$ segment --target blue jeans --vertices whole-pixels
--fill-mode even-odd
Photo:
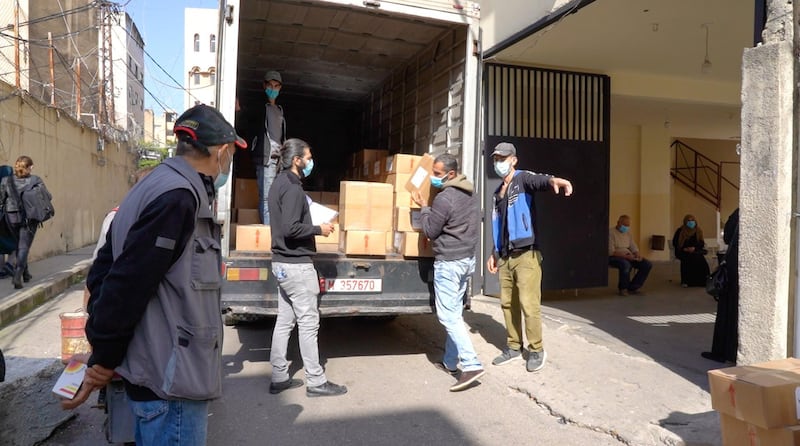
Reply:
[[[129,403],[135,416],[135,441],[138,446],[206,446],[209,401],[173,400],[135,401],[130,400]]]
[[[259,194],[259,214],[262,218],[262,223],[265,225],[269,225],[270,221],[268,205],[268,193],[276,175],[277,167],[277,159],[270,158],[266,166],[256,166],[257,183]]]
[[[462,371],[470,371],[482,369],[482,365],[476,354],[463,319],[463,297],[466,291],[468,279],[475,269],[475,257],[456,260],[435,260],[434,265],[434,286],[437,317],[447,332],[443,361],[444,365],[449,369],[454,370],[460,361]]]
[[[609,256],[609,266],[619,269],[618,290],[624,290],[635,291],[642,287],[648,276],[652,266],[651,262],[645,259],[630,261],[619,257]],[[630,272],[632,268],[637,268],[637,272],[631,281]]]

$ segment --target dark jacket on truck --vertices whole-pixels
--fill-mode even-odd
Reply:
[[[442,191],[436,195],[431,207],[424,207],[421,212],[421,220],[423,231],[427,237],[433,241],[433,249],[436,260],[456,260],[474,256],[478,239],[479,222],[480,214],[477,197],[475,197],[473,184],[467,180],[465,175],[461,174],[444,183]]]

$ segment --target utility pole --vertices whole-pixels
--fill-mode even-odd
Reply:
[[[81,118],[81,70],[80,68],[81,62],[79,58],[75,58],[76,83],[76,117],[79,122]]]
[[[14,7],[14,49],[15,71],[15,85],[17,89],[21,89],[20,68],[20,52],[19,43],[20,39],[19,28],[19,2],[20,1],[16,0]]]
[[[51,98],[50,102],[51,106],[55,106],[55,85],[54,64],[53,53],[54,51],[52,37],[52,32],[48,32],[48,40],[49,46],[48,50],[49,54],[49,70],[50,76]]]

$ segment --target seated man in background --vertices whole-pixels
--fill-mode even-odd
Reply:
[[[621,215],[615,227],[610,228],[609,235],[609,265],[620,270],[618,284],[619,295],[624,296],[631,294],[639,294],[640,290],[647,278],[652,267],[651,263],[640,255],[638,248],[631,236],[630,232],[631,218],[627,215]],[[638,270],[632,280],[630,277],[631,268],[635,268]]]

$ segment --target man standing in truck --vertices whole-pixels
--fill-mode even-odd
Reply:
[[[485,373],[476,353],[463,320],[463,299],[469,278],[475,269],[475,255],[479,226],[479,208],[473,185],[463,174],[458,174],[458,159],[451,154],[443,154],[436,157],[432,168],[431,185],[442,190],[435,198],[431,207],[427,207],[418,191],[412,192],[412,199],[421,207],[421,222],[424,234],[433,241],[433,250],[435,255],[434,270],[434,285],[436,313],[447,334],[442,363],[436,363],[437,367],[457,377],[457,381],[449,389],[454,392],[467,389]]]
[[[282,107],[276,103],[277,99],[282,87],[282,78],[279,72],[272,70],[265,73],[262,87],[266,96],[265,107],[253,113],[248,119],[250,130],[247,135],[251,142],[252,160],[255,167],[259,197],[259,213],[263,224],[270,225],[270,216],[268,202],[268,193],[276,175],[281,146],[286,137],[286,125]]]
[[[309,205],[300,180],[310,175],[314,165],[310,148],[306,142],[294,138],[286,141],[280,151],[280,169],[268,197],[272,213],[271,227],[272,271],[279,285],[278,312],[272,336],[270,360],[272,371],[270,393],[277,394],[285,390],[301,386],[303,381],[290,378],[287,357],[288,342],[294,326],[298,326],[299,345],[307,380],[306,393],[308,397],[331,396],[341,395],[347,392],[347,387],[328,381],[319,359],[318,342],[319,320],[319,277],[311,258],[316,252],[315,236],[320,235],[327,237],[333,230],[332,223],[312,224]]]
[[[522,358],[522,336],[523,322],[529,349],[526,369],[530,372],[541,370],[544,366],[546,359],[542,338],[541,307],[541,267],[542,257],[538,247],[537,216],[534,198],[535,192],[553,190],[557,195],[562,189],[565,196],[570,196],[573,190],[571,182],[565,179],[515,169],[518,161],[515,147],[512,143],[502,142],[497,145],[492,154],[494,171],[503,181],[494,193],[494,206],[492,214],[492,226],[494,249],[487,262],[487,270],[493,274],[498,272],[501,291],[501,304],[507,328],[507,344],[502,353],[493,360],[492,365],[503,365]]]

